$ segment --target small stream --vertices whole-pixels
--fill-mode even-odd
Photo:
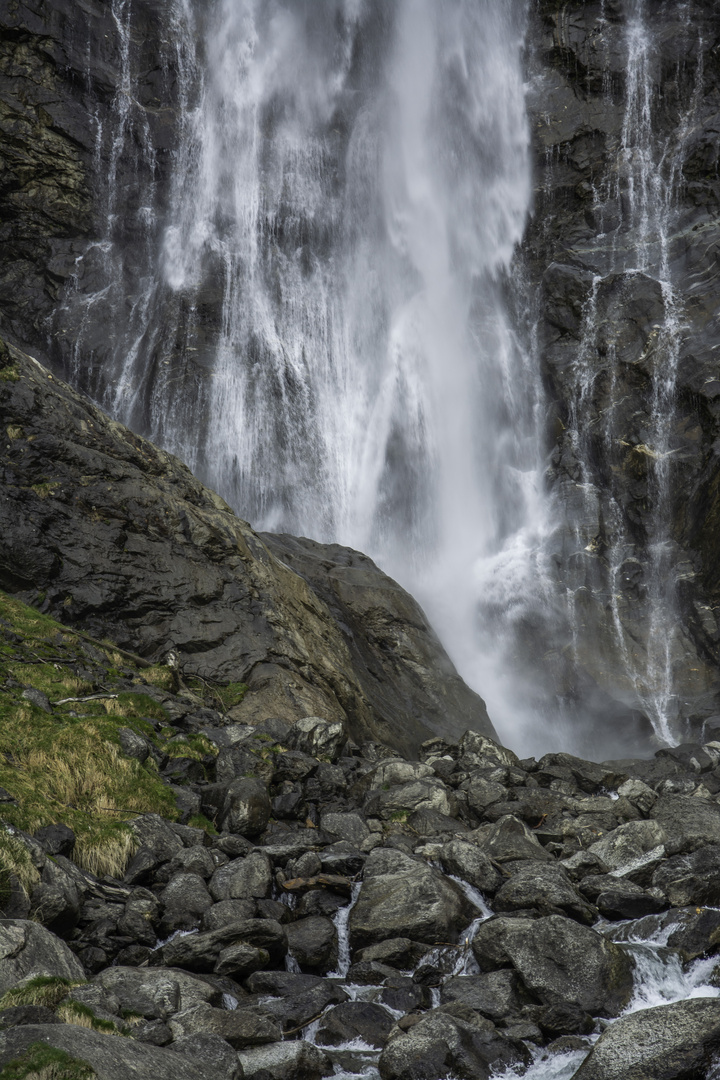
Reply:
[[[632,955],[635,965],[633,997],[623,1015],[691,998],[720,997],[720,989],[709,982],[717,963],[717,957],[701,958],[683,967],[677,952],[667,946],[675,923],[658,929],[657,924],[639,920],[634,922],[597,924],[595,929],[616,941]],[[440,1006],[442,985],[449,978],[476,975],[479,970],[470,946],[479,925],[493,914],[484,897],[468,883],[453,875],[452,880],[461,888],[479,913],[460,936],[455,946],[442,945],[430,950],[413,970],[399,971],[398,975],[412,976],[422,974],[422,968],[430,968],[441,973],[439,985],[431,988],[431,1007]],[[318,1018],[305,1028],[302,1035],[305,1040],[319,1046],[333,1061],[336,1080],[379,1080],[378,1062],[381,1051],[358,1039],[336,1047],[325,1046],[316,1042],[322,1018]],[[526,1080],[571,1080],[597,1039],[596,1035],[588,1038],[588,1048],[548,1053],[545,1048],[538,1048],[530,1065],[522,1074],[513,1068],[495,1074],[495,1080],[516,1080],[520,1075]],[[327,977],[340,981],[350,1000],[377,1002],[384,988],[379,985],[359,985],[346,982],[351,962],[348,923],[351,910],[360,895],[361,883],[353,885],[350,902],[336,913],[334,920],[338,934],[338,969]],[[395,1020],[402,1018],[403,1012],[382,1005]],[[720,1080],[720,1064],[709,1075],[708,1080]]]

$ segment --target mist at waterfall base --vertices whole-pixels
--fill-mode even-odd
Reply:
[[[116,416],[176,454],[258,529],[298,534],[363,550],[418,598],[461,674],[484,698],[502,741],[524,755],[561,749],[600,759],[650,749],[624,743],[577,694],[564,694],[556,670],[543,671],[545,650],[572,666],[576,589],[559,590],[551,538],[562,510],[545,495],[545,411],[536,338],[535,300],[517,251],[532,208],[531,154],[523,69],[528,0],[219,0],[213,5],[171,0],[164,62],[175,74],[179,124],[167,205],[158,205],[152,139],[132,110],[132,0],[111,0],[124,63],[112,133],[97,125],[97,141],[111,140],[110,163],[135,153],[138,191],[124,218],[134,216],[132,249],[114,240],[123,216],[110,167],[106,236],[79,261],[78,286],[91,271],[101,284],[82,298],[75,340],[76,379]],[[664,730],[652,713],[668,673],[637,672],[618,625],[616,648],[627,668],[628,700],[646,702],[657,732]],[[629,123],[624,139],[631,185],[655,166],[633,143],[649,133]],[[671,612],[658,590],[652,627],[660,653]],[[67,302],[68,323],[77,327],[77,303]],[[578,400],[582,399],[583,364],[578,364]]]
[[[541,398],[534,360],[519,340],[508,310],[509,268],[530,209],[531,179],[522,67],[525,3],[407,0],[389,5],[365,3],[243,5],[229,0],[206,30],[208,57],[204,90],[190,143],[189,182],[179,218],[166,232],[164,272],[176,290],[200,281],[208,260],[222,255],[226,297],[209,409],[212,417],[204,457],[209,478],[256,527],[343,543],[366,552],[419,599],[464,677],[484,695],[506,741],[515,739],[520,700],[509,702],[503,655],[509,610],[527,606],[543,522],[537,421]],[[538,730],[537,749],[547,741]]]

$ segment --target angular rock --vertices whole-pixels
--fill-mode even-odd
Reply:
[[[650,852],[667,844],[668,837],[660,824],[652,820],[625,823],[593,845],[588,850],[605,864],[610,871],[622,871],[623,867],[635,864]],[[720,815],[717,820],[720,826]]]
[[[206,931],[219,930],[233,923],[253,919],[256,914],[256,902],[252,900],[228,900],[216,903],[204,913],[202,921],[202,929]]]
[[[0,919],[0,993],[3,993],[24,979],[38,975],[64,978],[70,980],[85,980],[85,969],[66,944],[48,930],[34,922],[23,920]]]
[[[168,1022],[174,1037],[202,1034],[213,1034],[221,1037],[237,1050],[279,1041],[282,1039],[282,1032],[279,1026],[260,1009],[249,1007],[232,1010],[218,1009],[204,1003],[173,1015]]]
[[[215,930],[176,938],[164,946],[158,959],[168,966],[177,966],[192,971],[213,972],[222,950],[241,942],[267,951],[272,961],[282,959],[287,951],[287,938],[284,928],[278,923],[271,919],[259,920],[254,919],[234,922]]]
[[[363,885],[356,903],[350,912],[348,925],[352,947],[356,948],[399,936],[406,936],[423,943],[449,942],[455,939],[459,930],[467,926],[477,913],[458,886],[433,869],[398,852],[392,852],[395,872],[374,873],[375,868],[384,869],[386,857],[382,849],[376,849],[369,857],[366,865]]]
[[[180,1036],[172,1041],[172,1051],[200,1064],[205,1070],[211,1070],[218,1080],[242,1080],[243,1075],[237,1054],[226,1040],[216,1034],[200,1033]]]
[[[579,885],[580,891],[595,904],[603,917],[610,920],[627,919],[636,919],[663,911],[668,903],[661,898],[648,892],[631,882],[616,878],[611,875],[598,875],[584,878]]]
[[[58,823],[37,829],[34,835],[46,853],[53,856],[60,855],[67,857],[71,856],[75,846],[75,834],[66,824]]]
[[[224,901],[234,899],[242,899],[261,898],[269,896],[272,884],[272,868],[268,858],[262,851],[255,851],[243,858],[234,860],[216,870],[210,880],[209,889],[212,896],[216,901]]]
[[[710,1065],[720,1048],[720,1001],[716,998],[707,999],[699,998],[638,1011],[620,1019],[607,1028],[575,1075],[574,1080],[653,1080],[687,1080],[707,1076]]]
[[[514,1044],[500,1033],[491,1022],[458,1005],[450,1005],[423,1017],[406,1033],[400,1032],[390,1040],[380,1056],[379,1069],[382,1080],[441,1080],[450,1075],[466,1080],[487,1080],[492,1074],[514,1066],[528,1065],[531,1056],[521,1044]],[[457,1011],[459,1016],[442,1010],[449,1008]]]
[[[330,919],[320,916],[313,916],[288,924],[286,928],[289,953],[296,959],[302,970],[323,973],[333,969],[337,961],[337,952],[338,944],[336,927]]]
[[[472,834],[479,846],[490,858],[499,863],[518,860],[533,859],[542,862],[552,862],[552,855],[542,847],[537,838],[525,824],[512,815],[502,817],[494,826],[486,826]]]
[[[322,814],[320,823],[322,830],[334,839],[348,841],[356,846],[360,845],[370,834],[364,819],[358,813],[330,813]]]
[[[178,969],[133,968],[120,966],[110,966],[94,977],[93,984],[116,999],[120,1009],[136,1011],[148,1019],[165,1019],[177,1012],[188,1010],[200,1004],[220,1005],[221,993],[206,982]]]
[[[266,827],[272,811],[271,803],[264,783],[260,779],[242,778],[233,781],[227,787],[220,814],[220,827],[228,832],[246,835],[251,837],[259,835]]]
[[[241,1051],[238,1056],[246,1080],[290,1080],[318,1080],[333,1073],[333,1065],[329,1057],[322,1051],[311,1043],[301,1040]]]
[[[652,810],[652,817],[664,831],[666,835],[665,847],[668,855],[692,853],[701,847],[720,844],[720,807],[713,803],[709,803],[702,799],[677,795],[662,795],[655,803]]]
[[[159,897],[160,902],[164,907],[161,924],[161,935],[166,936],[178,929],[187,929],[197,926],[203,914],[211,907],[213,902],[202,878],[198,875],[191,873],[179,873],[174,875]]]
[[[449,978],[443,984],[440,991],[440,999],[443,1004],[459,1001],[493,1021],[506,1020],[532,1001],[515,972],[503,969],[475,975],[462,975]]]
[[[702,905],[720,906],[720,845],[711,845],[700,849],[690,854],[678,855],[663,861],[653,873],[652,882],[654,887],[661,889],[673,906]]]
[[[472,943],[473,952],[481,969],[485,971],[510,966],[515,970],[528,990],[546,1005],[575,1005],[594,1016],[617,1016],[630,1000],[633,986],[631,961],[621,948],[594,931],[562,916],[553,915],[539,919],[494,917],[479,925]]]
[[[339,756],[346,739],[342,723],[330,723],[319,717],[306,717],[297,721],[293,726],[290,737],[294,748],[316,759],[325,758],[335,762]]]
[[[588,926],[596,921],[596,912],[580,895],[573,886],[564,870],[556,864],[531,863],[521,867],[506,881],[495,895],[493,907],[497,913],[535,908],[543,914],[565,914]]]
[[[188,1059],[170,1050],[72,1025],[60,1024],[19,1026],[0,1034],[0,1070],[11,1061],[22,1056],[33,1044],[40,1043],[62,1050],[73,1058],[89,1064],[98,1080],[126,1080],[130,1077],[144,1078],[151,1077],[155,1080],[217,1080],[217,1073],[194,1060]]]
[[[395,1022],[393,1016],[380,1005],[362,1001],[350,1001],[336,1006],[323,1015],[315,1040],[322,1046],[337,1046],[360,1039],[367,1044],[378,1048],[384,1046]]]

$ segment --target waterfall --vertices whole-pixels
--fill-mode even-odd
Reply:
[[[110,165],[104,240],[78,262],[77,294],[66,301],[64,323],[78,325],[78,304],[92,309],[92,328],[77,334],[75,378],[118,417],[178,454],[257,528],[337,541],[364,550],[420,598],[465,677],[487,696],[502,617],[527,589],[543,511],[539,489],[539,375],[509,309],[519,289],[509,270],[531,206],[531,169],[522,62],[527,0],[496,4],[488,0],[226,0],[171,0],[162,54],[166,94],[178,117],[170,161],[151,150],[153,139],[136,107],[129,0],[113,0],[123,63],[115,98],[113,132],[97,131]],[[116,161],[130,154],[141,194],[132,193],[124,223],[116,215],[129,193],[118,189]],[[493,618],[492,640],[477,648],[476,625]],[[93,272],[100,287],[86,287]]]
[[[503,740],[525,753],[558,747],[591,754],[600,749],[587,736],[612,696],[649,717],[661,742],[678,740],[682,693],[692,698],[694,663],[677,610],[684,563],[671,535],[678,463],[674,421],[683,303],[673,281],[672,239],[680,164],[702,86],[702,47],[692,91],[668,136],[657,133],[659,69],[647,0],[622,0],[623,112],[608,166],[594,180],[592,212],[598,235],[571,257],[585,267],[578,347],[568,364],[567,423],[557,451],[569,476],[546,497],[543,452],[547,434],[540,354],[542,300],[518,249],[533,207],[524,50],[528,0],[258,0],[168,0],[153,98],[141,102],[142,43],[135,37],[132,0],[112,0],[119,70],[109,113],[94,115],[97,173],[105,179],[99,238],[81,255],[56,320],[55,338],[70,340],[71,377],[114,415],[178,455],[257,529],[302,534],[363,549],[420,600],[464,678],[483,695]],[[627,340],[627,308],[642,303],[653,327],[642,355]],[[636,520],[626,497],[630,483],[643,493],[650,524]],[[607,75],[604,107],[617,108],[618,88]],[[632,394],[646,403],[642,422],[627,411]],[[588,687],[602,699],[594,714],[581,699]]]

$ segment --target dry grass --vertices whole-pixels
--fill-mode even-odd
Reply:
[[[71,980],[59,977],[45,976],[36,976],[19,985],[8,990],[0,999],[0,1010],[18,1006],[43,1006],[54,1010],[67,996],[70,990],[75,986],[84,985],[85,980]]]
[[[122,1034],[117,1025],[110,1021],[98,1018],[90,1008],[78,1002],[68,1000],[61,1003],[55,1013],[63,1022],[71,1025],[102,1032],[106,1034]]]
[[[0,827],[0,884],[4,874],[14,874],[24,889],[29,894],[33,887],[40,879],[40,874],[33,864],[27,848],[17,839],[13,835],[8,826]]]

